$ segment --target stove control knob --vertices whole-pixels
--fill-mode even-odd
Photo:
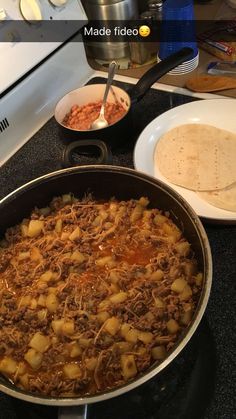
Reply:
[[[67,0],[50,0],[50,1],[54,6],[59,7],[63,6],[69,1]]]
[[[42,19],[42,15],[39,2],[37,1],[39,0],[20,0],[20,8],[23,18],[28,21],[41,21]]]

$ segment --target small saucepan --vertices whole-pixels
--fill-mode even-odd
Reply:
[[[66,127],[63,121],[65,117],[70,111],[74,104],[81,106],[102,100],[105,88],[105,84],[97,84],[89,85],[79,88],[68,93],[57,103],[54,116],[59,126],[60,137],[67,143],[73,141],[82,139],[97,140],[103,140],[106,144],[112,148],[120,147],[126,138],[125,133],[129,132],[132,127],[132,120],[131,116],[132,105],[141,99],[155,82],[164,75],[177,66],[191,57],[194,51],[191,48],[185,47],[154,66],[145,73],[139,80],[128,92],[116,86],[112,86],[109,93],[107,101],[113,103],[120,103],[125,110],[124,115],[116,122],[105,128],[93,130],[79,130]]]

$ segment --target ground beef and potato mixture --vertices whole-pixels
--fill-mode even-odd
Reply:
[[[200,294],[202,275],[198,270],[190,245],[166,213],[153,209],[147,209],[148,199],[143,197],[138,200],[99,202],[88,196],[81,200],[76,199],[70,193],[58,198],[54,198],[49,207],[34,210],[29,219],[24,219],[21,224],[7,230],[0,249],[0,372],[19,387],[36,394],[54,396],[80,396],[94,394],[123,384],[147,369],[153,363],[163,360],[190,322]]]

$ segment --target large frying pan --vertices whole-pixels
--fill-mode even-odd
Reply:
[[[210,246],[204,229],[199,219],[188,203],[172,189],[161,182],[142,173],[127,168],[111,166],[94,165],[90,166],[75,167],[61,170],[45,175],[22,186],[0,201],[0,233],[4,232],[7,227],[15,225],[28,215],[35,206],[43,207],[55,196],[70,192],[74,193],[77,197],[82,198],[85,192],[91,191],[96,199],[107,199],[114,196],[118,199],[125,200],[132,198],[136,199],[146,195],[150,201],[150,206],[169,211],[172,219],[181,229],[191,244],[203,274],[203,285],[200,299],[194,316],[191,323],[166,358],[160,363],[155,363],[145,372],[126,384],[115,389],[92,396],[79,398],[57,398],[34,395],[19,389],[4,378],[0,376],[0,390],[9,395],[29,402],[46,405],[50,405],[62,407],[77,406],[76,413],[76,419],[86,417],[87,404],[105,400],[122,394],[140,385],[162,371],[182,350],[188,342],[198,326],[206,308],[210,292],[212,277],[212,264]],[[61,418],[72,418],[74,412],[72,408],[69,415],[63,411],[59,414]]]

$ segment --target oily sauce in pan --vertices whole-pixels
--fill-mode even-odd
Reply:
[[[191,321],[201,291],[202,275],[199,271],[190,245],[166,212],[148,208],[148,199],[143,197],[138,200],[120,201],[113,199],[106,202],[96,201],[89,195],[78,201],[71,193],[53,199],[48,207],[34,210],[28,219],[22,220],[21,224],[8,229],[1,243],[0,256],[0,372],[17,386],[35,394],[53,396],[77,396],[92,395],[121,385],[136,377],[154,363],[162,361]]]

